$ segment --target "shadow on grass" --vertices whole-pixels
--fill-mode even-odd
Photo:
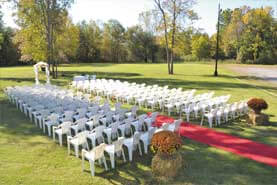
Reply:
[[[13,142],[17,142],[16,139],[21,140],[21,139],[39,135],[41,135],[41,131],[32,124],[30,122],[25,115],[25,114],[16,109],[15,105],[9,103],[8,100],[1,100],[0,103],[1,104],[0,111],[0,127],[1,125],[0,131],[5,134],[11,135],[15,135],[18,136],[14,138]]]
[[[72,78],[76,75],[96,75],[98,77],[104,78],[121,77],[126,77],[141,76],[141,74],[137,73],[131,73],[125,72],[127,73],[115,72],[97,72],[81,71],[62,71],[60,72],[62,76],[67,78],[74,79]]]
[[[13,81],[18,83],[25,82],[35,82],[34,78],[17,78],[10,77],[6,78],[0,78],[0,80],[7,81]]]
[[[263,184],[263,181],[267,183],[264,184],[274,184],[274,173],[277,172],[277,169],[248,159],[239,157],[228,152],[222,152],[222,150],[217,149],[186,139],[184,147],[184,156],[183,160],[185,160],[185,169],[181,173],[176,179],[177,182],[186,184],[224,184],[224,182],[229,182],[226,184]],[[251,174],[251,178],[248,178],[250,174]],[[260,171],[263,174],[259,174]]]
[[[97,67],[104,67],[115,66],[119,64],[113,63],[79,63],[77,64],[62,64],[58,66],[61,67],[91,67],[89,66],[94,67],[94,66]]]

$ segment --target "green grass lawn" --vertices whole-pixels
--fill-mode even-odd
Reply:
[[[81,160],[72,155],[68,157],[66,147],[60,147],[38,129],[20,112],[13,105],[9,104],[3,93],[3,88],[8,86],[34,84],[34,78],[33,67],[28,67],[18,67],[0,68],[0,100],[1,104],[0,111],[0,184],[6,185],[21,184],[27,185],[48,184],[88,184],[97,185],[120,184],[159,184],[151,176],[151,154],[141,157],[136,154],[133,163],[125,163],[121,160],[116,160],[116,169],[105,172],[103,167],[96,167],[96,176],[91,178],[88,162],[86,164],[87,171],[81,172]],[[181,87],[185,89],[197,89],[198,93],[213,91],[218,95],[232,94],[231,102],[255,97],[264,98],[269,104],[269,109],[265,112],[270,115],[271,126],[265,126],[253,127],[248,125],[243,121],[235,121],[215,129],[270,145],[277,146],[277,95],[277,88],[269,84],[231,72],[226,65],[220,65],[220,77],[213,77],[213,66],[209,64],[175,64],[175,75],[168,76],[166,64],[75,64],[77,65],[64,65],[58,69],[63,73],[57,80],[53,80],[54,84],[67,87],[74,75],[91,74],[96,74],[98,78],[111,78],[140,83],[166,85],[170,87]],[[182,139],[184,144],[181,151],[183,154],[184,168],[171,184],[181,184],[210,185],[222,184],[227,185],[271,185],[277,185],[277,169],[232,154],[215,148],[186,139]],[[45,75],[41,72],[41,78],[45,80]],[[194,120],[196,124],[200,120]]]

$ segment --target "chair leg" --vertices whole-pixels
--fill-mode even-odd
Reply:
[[[84,156],[82,152],[82,171],[84,171]]]
[[[131,162],[132,160],[133,147],[128,147],[128,148],[129,161]]]
[[[55,138],[56,134],[53,126],[53,139],[55,142]]]
[[[110,158],[111,162],[112,169],[116,168],[115,167],[115,157],[114,153],[109,153]]]
[[[107,134],[108,142],[110,145],[112,141],[111,140],[112,135],[111,137],[112,133],[111,132],[111,134]]]
[[[209,126],[211,129],[212,127],[212,121],[213,119],[212,118],[208,118]]]
[[[79,156],[79,146],[78,145],[74,145],[75,155],[78,159]]]
[[[59,134],[58,136],[59,138],[59,143],[61,147],[62,145],[62,135]],[[56,134],[54,133],[53,133],[54,135]]]
[[[140,143],[138,143],[138,145],[140,156],[142,156],[142,152]]]
[[[186,113],[187,122],[191,121],[190,120],[190,116],[189,113]]]
[[[39,126],[40,130],[42,127],[42,123],[43,121],[41,117],[39,120]]]
[[[51,125],[47,125],[48,131],[48,136],[51,137]]]
[[[105,156],[103,156],[103,161],[105,168],[106,172],[108,169]],[[115,160],[113,158],[113,162],[115,163]],[[114,157],[114,156],[113,155],[113,157]],[[113,164],[113,165],[114,165],[114,164]]]
[[[38,124],[37,119],[38,121],[37,117],[34,117],[34,121],[36,126],[38,126]]]
[[[126,159],[125,154],[123,148],[122,149],[122,153],[124,162],[126,162]]]
[[[147,142],[143,142],[144,149],[144,153],[147,154],[148,152],[148,147],[146,143]]]
[[[43,133],[47,132],[46,131],[46,126],[44,122],[43,124]]]
[[[202,114],[201,125],[200,123],[201,127],[203,125],[204,117]]]
[[[94,165],[94,161],[93,160],[89,160],[91,172],[92,177],[93,176],[95,176],[95,170],[94,167],[95,169]]]
[[[70,155],[70,142],[71,141],[67,140],[68,150],[68,155]]]

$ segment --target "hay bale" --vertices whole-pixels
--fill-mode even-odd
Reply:
[[[265,114],[257,114],[254,112],[250,112],[248,115],[248,117],[247,121],[249,124],[253,124],[254,126],[259,125],[269,125],[269,116]]]
[[[160,153],[158,153],[153,157],[152,162],[152,172],[157,178],[165,180],[169,180],[177,175],[178,172],[182,166],[182,157],[180,153],[178,152],[177,152],[173,154],[168,156],[169,155],[164,155]]]

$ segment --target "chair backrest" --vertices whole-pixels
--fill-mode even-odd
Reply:
[[[119,112],[119,119],[121,120],[125,118],[125,113],[128,111],[125,109],[120,109]]]
[[[211,114],[215,116],[217,112],[217,109],[213,109],[210,111],[210,115]]]
[[[106,123],[108,124],[112,123],[113,119],[112,121],[113,116],[113,112],[108,112],[106,115]]]
[[[71,122],[63,122],[60,126],[62,130],[62,133],[69,133],[70,132],[70,128],[73,123]]]
[[[111,133],[116,133],[118,129],[119,123],[117,120],[115,123],[111,124]]]
[[[131,129],[131,119],[127,118],[129,119],[127,119],[123,122],[125,122],[124,126],[126,131],[126,129]]]
[[[87,142],[87,137],[89,133],[89,131],[84,131],[79,133],[73,138],[77,138],[77,140],[78,142],[77,141],[78,145],[79,145],[83,144]]]
[[[232,111],[236,111],[238,107],[238,103],[236,102],[231,105],[231,109]]]
[[[64,109],[63,108],[62,106],[58,106],[58,107],[53,108],[53,111],[58,114],[62,114]]]
[[[104,152],[106,145],[107,144],[104,143],[100,144],[101,145],[95,147],[95,149],[94,147],[92,151],[94,154],[94,160],[97,160],[103,157],[104,156]]]
[[[183,121],[182,119],[178,119],[180,120],[175,120],[174,123],[175,124],[174,131],[178,131],[180,127],[180,126]]]
[[[120,115],[115,115],[114,119],[115,119],[116,122],[119,122],[120,118]]]
[[[116,112],[120,110],[121,106],[121,103],[119,102],[118,101],[115,105],[115,110]]]
[[[40,112],[42,118],[44,118],[50,114],[50,110],[46,109],[42,110]]]
[[[120,137],[119,139],[118,137],[118,140],[114,142],[113,143],[115,147],[115,152],[123,150],[122,149],[123,143],[125,138],[124,137]]]
[[[156,121],[156,117],[160,114],[157,112],[155,112],[151,114],[151,121],[154,122]]]
[[[49,116],[48,117],[48,118],[52,123],[57,124],[59,120],[59,115],[54,113],[53,113]]]
[[[66,111],[65,110],[64,115],[63,121],[72,121],[72,119],[74,112],[72,111]]]
[[[147,116],[146,114],[142,114],[144,115],[141,115],[138,117],[138,121],[139,129],[141,129],[144,123],[144,121]]]
[[[106,127],[102,125],[95,128],[96,139],[97,138],[102,137],[102,134],[105,128]]]
[[[89,107],[88,109],[91,113],[91,115],[96,115],[98,113],[99,107],[97,106],[92,106],[94,107]]]
[[[75,122],[78,126],[78,129],[81,130],[85,130],[85,125],[87,121],[87,118],[82,118],[78,120]]]
[[[131,109],[131,112],[132,116],[136,116],[138,108],[137,106],[133,106]]]
[[[99,125],[100,124],[99,121],[99,115],[97,114],[93,116],[93,126],[95,127]]]
[[[85,117],[87,110],[86,108],[79,108],[81,109],[77,109],[77,110],[79,117],[80,118],[81,118]]]
[[[133,144],[139,144],[139,141],[141,134],[140,132],[135,132],[133,136]]]
[[[44,106],[42,105],[38,105],[33,108],[37,111],[44,109]]]
[[[150,142],[152,138],[154,133],[155,133],[156,128],[154,127],[152,127],[148,132],[148,138]]]
[[[162,124],[161,129],[166,130],[167,130],[170,124],[171,123],[163,123],[163,126]]]

